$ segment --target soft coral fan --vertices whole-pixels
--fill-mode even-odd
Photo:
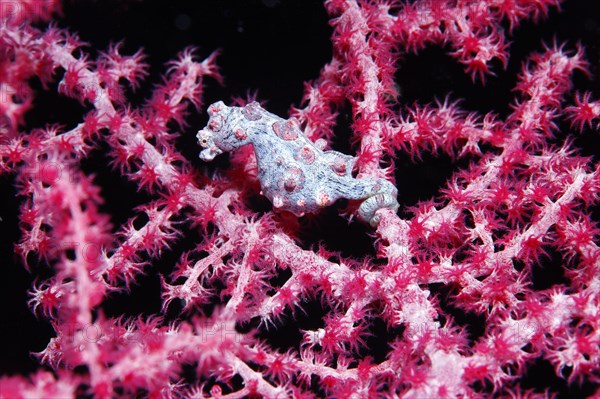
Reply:
[[[494,393],[520,397],[534,397],[518,383],[534,360],[547,359],[561,378],[598,383],[600,348],[600,253],[597,228],[590,209],[599,201],[600,175],[592,160],[577,155],[570,140],[552,140],[562,114],[572,120],[572,130],[598,126],[599,106],[590,93],[578,94],[573,104],[567,103],[573,71],[586,69],[581,49],[569,50],[557,43],[532,56],[520,74],[512,114],[506,118],[468,114],[449,101],[413,107],[399,114],[394,83],[395,64],[400,53],[443,43],[474,79],[484,79],[495,59],[506,65],[508,45],[500,24],[508,23],[512,31],[524,17],[537,19],[557,4],[552,0],[425,2],[398,4],[347,0],[325,2],[332,19],[334,55],[315,82],[307,85],[304,107],[292,110],[309,138],[332,140],[336,111],[350,101],[359,177],[392,179],[395,167],[392,153],[408,154],[413,159],[431,151],[471,160],[471,164],[455,173],[438,199],[416,205],[405,219],[388,209],[380,210],[376,236],[377,258],[356,261],[325,250],[303,250],[295,240],[296,228],[285,215],[253,212],[247,195],[257,191],[256,160],[244,147],[231,158],[231,172],[221,177],[198,177],[195,166],[178,152],[170,122],[184,123],[188,104],[200,107],[204,77],[219,78],[214,55],[199,62],[191,49],[183,51],[142,108],[129,103],[126,95],[148,72],[141,52],[126,57],[116,45],[93,61],[75,36],[52,27],[40,31],[16,17],[3,20],[0,32],[0,85],[16,95],[3,97],[0,172],[15,175],[21,201],[20,216],[22,236],[16,248],[25,260],[34,253],[53,270],[53,277],[37,281],[31,292],[30,308],[50,321],[56,333],[38,359],[51,370],[0,379],[1,397],[129,396],[214,398],[267,397],[481,397]],[[180,239],[182,213],[203,236],[193,251],[184,253],[171,275],[161,275],[163,312],[179,302],[185,311],[169,324],[159,317],[109,318],[101,310],[113,292],[131,287],[141,273],[157,273],[161,253]],[[82,162],[105,145],[115,168],[152,198],[137,210],[145,224],[132,219],[112,236],[108,216],[101,213],[102,195],[93,177],[82,172]],[[32,106],[31,77],[48,84],[59,75],[58,92],[81,102],[88,112],[74,128],[64,131],[56,127],[31,131],[23,130],[23,116]],[[285,312],[303,311],[304,302],[319,297],[326,309],[319,327],[304,329],[301,345],[284,353],[268,346]],[[532,273],[550,249],[563,255],[566,283],[542,291],[532,287]],[[484,317],[484,335],[473,341],[442,307],[459,309]],[[363,353],[370,334],[376,334],[377,319],[384,322],[389,348],[386,358],[378,362]],[[434,286],[448,287],[453,296],[439,299],[430,293]],[[247,322],[260,321],[257,331],[247,331]],[[37,17],[48,17],[50,2]]]

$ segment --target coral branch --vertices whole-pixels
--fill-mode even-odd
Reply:
[[[1,370],[0,397],[313,398],[535,397],[592,395],[600,380],[600,230],[597,219],[600,187],[597,152],[581,143],[598,139],[600,104],[595,88],[581,88],[595,72],[585,61],[583,46],[554,43],[529,56],[514,81],[512,107],[493,113],[468,110],[451,94],[408,105],[399,78],[405,54],[441,46],[486,95],[492,96],[497,66],[512,70],[508,43],[525,19],[543,25],[542,17],[560,15],[556,0],[414,1],[400,3],[385,1],[329,0],[320,6],[330,19],[332,52],[317,78],[307,83],[288,119],[267,112],[258,102],[238,100],[230,107],[219,101],[204,110],[203,99],[222,98],[213,82],[227,85],[218,68],[221,50],[198,59],[199,50],[184,48],[166,65],[160,85],[150,86],[160,68],[140,51],[128,51],[124,42],[96,50],[50,22],[61,11],[57,1],[0,2],[0,174],[17,194],[14,219],[0,221],[21,231],[11,244],[31,276],[28,299],[20,299],[52,332],[38,351],[33,371]],[[412,188],[424,200],[412,205],[397,188],[413,177],[399,171],[437,157],[447,158],[452,168],[443,187],[423,196],[421,181]],[[41,112],[44,97],[75,109],[62,125],[37,123],[55,114]],[[554,385],[536,384],[531,375],[542,364]],[[198,137],[203,163],[194,158],[193,134],[204,123]],[[109,198],[124,199],[125,214],[116,214]],[[242,41],[244,25],[240,23],[235,38]],[[134,200],[120,192],[119,179]],[[572,93],[574,76],[579,92]]]

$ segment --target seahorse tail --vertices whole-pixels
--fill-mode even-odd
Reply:
[[[358,211],[358,215],[361,220],[368,222],[371,226],[376,227],[380,220],[380,216],[375,213],[380,209],[387,208],[396,212],[399,206],[395,195],[388,193],[378,193],[363,201],[360,205]]]

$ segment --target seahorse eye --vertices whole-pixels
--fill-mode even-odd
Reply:
[[[205,137],[203,137],[199,139],[199,143],[201,147],[206,148],[208,147],[208,139]]]

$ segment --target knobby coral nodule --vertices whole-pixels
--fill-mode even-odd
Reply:
[[[379,220],[377,210],[386,208],[396,211],[398,207],[396,186],[384,179],[355,178],[352,174],[356,158],[333,150],[324,151],[320,140],[314,143],[308,139],[300,129],[298,121],[294,118],[285,120],[263,109],[256,101],[242,107],[229,107],[220,101],[207,108],[210,119],[206,127],[197,133],[199,144],[204,148],[199,157],[205,161],[210,161],[217,155],[227,152],[248,144],[253,145],[258,165],[258,176],[263,194],[270,200],[276,209],[289,211],[300,217],[307,212],[314,212],[342,198],[350,200],[363,200],[358,209],[358,215],[361,220],[376,226]]]

